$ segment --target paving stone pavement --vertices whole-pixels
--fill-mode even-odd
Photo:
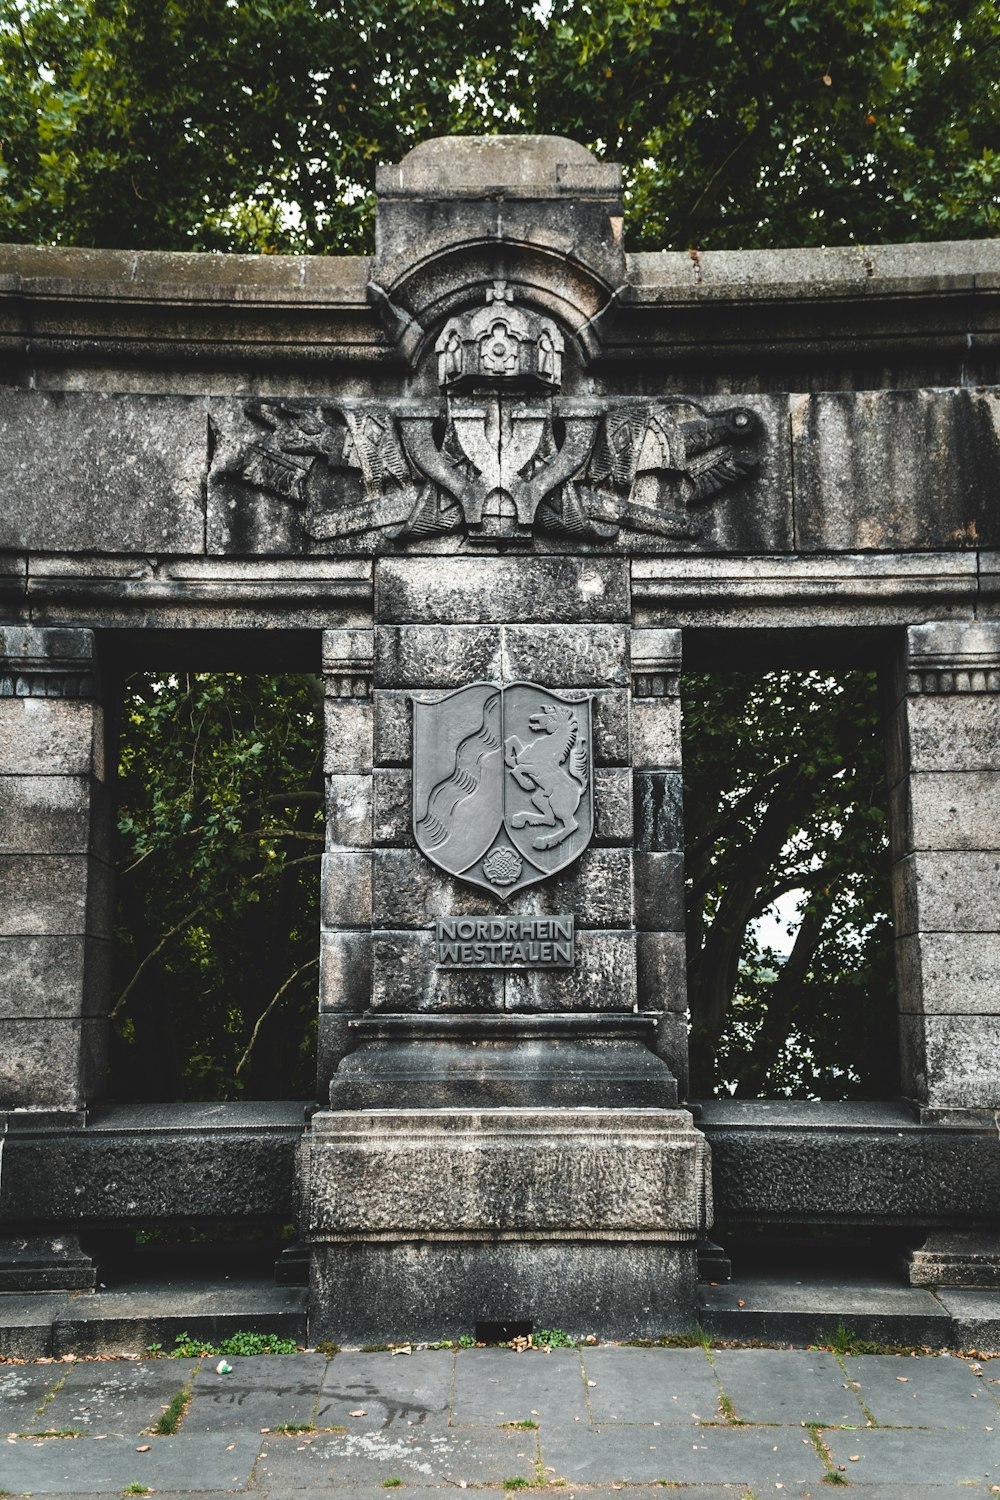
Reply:
[[[520,1353],[505,1349],[439,1350],[231,1358],[229,1372],[217,1373],[218,1358],[0,1364],[0,1495],[90,1497],[147,1493],[207,1500],[243,1494],[263,1500],[383,1500],[388,1490],[486,1489],[495,1494],[544,1488],[560,1495],[652,1500],[675,1496],[698,1500],[820,1500],[841,1488],[870,1500],[960,1500],[1000,1493],[1000,1361],[949,1356],[843,1356],[809,1349],[668,1349],[597,1345]],[[191,1399],[179,1430],[165,1437],[151,1431],[162,1412],[181,1391]]]

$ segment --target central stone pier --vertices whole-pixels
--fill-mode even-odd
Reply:
[[[708,1145],[678,1101],[687,1085],[677,631],[632,628],[628,547],[615,543],[626,509],[633,524],[673,532],[692,523],[659,494],[679,419],[594,398],[594,328],[624,280],[619,173],[566,141],[429,142],[380,177],[379,243],[369,291],[400,351],[401,381],[393,396],[345,407],[347,447],[365,477],[365,495],[326,514],[322,530],[392,520],[376,557],[374,629],[325,632],[328,800],[320,1047],[330,1079],[329,1108],[313,1116],[302,1154],[304,1219],[311,1260],[310,1337],[342,1341],[453,1335],[489,1322],[646,1336],[687,1327],[695,1320],[696,1242],[710,1224]],[[752,416],[696,417],[698,443],[750,440]]]

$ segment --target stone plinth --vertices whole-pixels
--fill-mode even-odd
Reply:
[[[605,1336],[651,1336],[688,1327],[694,1319],[697,1233],[711,1219],[708,1149],[687,1112],[677,1110],[507,1109],[482,1111],[420,1110],[325,1112],[315,1116],[303,1152],[305,1232],[312,1246],[310,1338],[360,1341],[387,1336],[430,1338],[472,1330],[477,1323],[525,1323],[582,1332],[598,1327]]]

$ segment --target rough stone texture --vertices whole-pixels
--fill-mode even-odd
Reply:
[[[371,927],[373,913],[372,882],[372,855],[370,851],[336,850],[322,856],[321,919],[325,929]]]
[[[55,1018],[43,1013],[42,1018],[32,1015],[0,1019],[0,1106],[7,1109],[39,1107],[76,1109],[104,1091],[107,1062],[107,1031],[104,1022],[94,1017]]]
[[[679,853],[638,850],[633,855],[635,890],[635,924],[640,931],[684,930],[684,879],[683,860]]]
[[[576,940],[576,963],[573,969],[507,970],[504,985],[504,1005],[507,1010],[570,1011],[628,1011],[634,1008],[636,993],[636,935],[632,932],[578,930]]]
[[[326,846],[328,850],[341,849],[359,849],[369,847],[373,840],[372,776],[346,775],[334,775],[327,778],[326,789]]]
[[[716,1215],[720,1223],[837,1223],[937,1226],[995,1218],[1000,1200],[1000,1143],[993,1125],[959,1127],[919,1125],[912,1112],[902,1105],[719,1100],[702,1103],[698,1122],[711,1145]],[[960,1028],[966,1017],[947,1023]]]
[[[961,390],[834,393],[800,398],[792,405],[792,433],[795,458],[796,533],[801,551],[950,549],[997,543],[998,514],[988,498],[1000,455],[1000,402],[996,393]]]
[[[684,931],[639,931],[636,936],[638,1002],[642,1010],[677,1012],[687,1017],[686,959]]]
[[[94,1109],[85,1128],[47,1127],[11,1117],[4,1143],[0,1223],[113,1221],[242,1218],[286,1221],[295,1213],[294,1158],[304,1125],[303,1105],[264,1102],[199,1105],[134,1105]]]
[[[619,1337],[655,1337],[689,1328],[694,1316],[695,1266],[693,1246],[664,1243],[601,1243],[519,1238],[498,1243],[437,1244],[421,1238],[407,1244],[318,1244],[313,1251],[317,1271],[310,1297],[310,1336],[348,1342],[378,1341],[391,1326],[397,1338],[434,1339],[463,1332],[479,1322],[531,1322],[535,1328],[557,1327],[579,1335],[597,1325]]]
[[[633,699],[631,711],[631,724],[633,764],[638,770],[672,768],[680,765],[681,749],[681,729],[680,706],[677,699],[665,698]]]
[[[375,668],[378,688],[458,688],[473,680],[498,680],[501,673],[501,631],[483,626],[457,626],[416,625],[412,626],[379,626],[376,631]]]
[[[897,945],[897,964],[901,1010],[924,1014],[967,1014],[1000,1015],[1000,992],[996,981],[1000,969],[1000,932],[963,932],[923,932],[902,938]]]
[[[378,767],[373,776],[373,841],[374,845],[396,845],[411,846],[413,842],[412,821],[412,776],[409,770]]]
[[[371,775],[372,766],[373,710],[370,703],[345,699],[327,698],[325,706],[325,745],[324,770],[331,775]]]
[[[619,843],[631,846],[633,842],[633,815],[631,777],[627,769],[597,769],[594,774],[594,837],[597,842]]]
[[[925,772],[912,775],[892,791],[890,801],[893,831],[895,836],[894,852],[898,857],[914,850],[961,850],[978,851],[1000,847],[1000,772],[970,772]]]
[[[953,933],[994,931],[1000,904],[1000,851],[954,851],[936,852],[922,851],[897,862],[893,870],[894,912],[897,935],[906,935],[917,931]]]
[[[636,771],[633,778],[635,829],[635,846],[637,850],[656,852],[682,852],[684,840],[683,823],[682,775],[680,771],[647,771]]]
[[[690,1226],[705,1220],[705,1147],[686,1114],[673,1111],[520,1111],[465,1113],[422,1111],[386,1115],[332,1114],[315,1115],[306,1144],[307,1223],[316,1269],[311,1291],[311,1327],[337,1339],[362,1338],[386,1324],[393,1307],[399,1332],[412,1336],[439,1336],[443,1328],[519,1318],[570,1329],[601,1315],[602,1325],[625,1334],[691,1315],[695,1256]],[[447,1195],[437,1190],[442,1178],[450,1183]]]
[[[563,625],[511,626],[502,628],[502,663],[505,680],[542,681],[547,686],[570,689],[597,686],[601,688],[624,685],[627,681],[627,632],[623,627],[597,624],[584,626]]]
[[[204,533],[202,487],[207,464],[207,418],[203,402],[151,397],[6,391],[0,394],[0,480],[7,498],[0,534],[0,546],[52,552],[67,549],[119,552],[201,552]]]
[[[1000,1078],[997,1065],[997,1014],[956,1015],[952,1014],[918,1015],[904,1012],[900,1016],[902,1075],[911,1085],[915,1099],[931,1107],[994,1111],[1000,1108]]]
[[[917,694],[907,699],[905,713],[896,718],[897,732],[889,738],[889,770],[893,782],[902,778],[908,769],[913,772],[955,772],[1000,771],[1000,690],[995,693]]]
[[[432,932],[425,930],[409,931],[377,931],[373,936],[373,979],[372,1010],[378,1012],[435,1011],[498,1011],[503,1009],[503,972],[495,970],[438,969],[436,961],[436,949]]]
[[[565,557],[479,558],[465,556],[444,560],[427,558],[383,559],[378,562],[376,582],[376,610],[383,623],[502,624],[524,621],[602,623],[629,620],[629,593],[626,566],[622,560]]]
[[[335,930],[322,932],[320,943],[320,1010],[325,1011],[360,1013],[370,1004],[372,992],[372,937],[368,931]]]
[[[0,934],[81,934],[95,930],[89,918],[88,908],[93,899],[93,871],[96,864],[83,855],[0,855]],[[106,925],[100,935],[108,935]]]
[[[80,935],[22,935],[0,938],[0,1019],[34,1018],[42,1030],[47,1017],[70,1018],[100,1014],[106,1010],[111,988],[111,944],[108,940]]]
[[[705,1219],[708,1159],[704,1141],[686,1112],[673,1110],[514,1110],[467,1112],[410,1109],[391,1114],[325,1113],[314,1116],[304,1149],[308,1157],[308,1195],[304,1228],[311,1237],[345,1233],[387,1235],[401,1241],[438,1235],[583,1231],[617,1240],[625,1229],[651,1236],[685,1238]],[[445,1179],[450,1184],[447,1195],[436,1190]]]
[[[12,697],[0,699],[0,775],[93,776],[104,780],[102,716],[94,704],[83,701],[69,701],[47,698]]]
[[[439,870],[416,849],[380,849],[373,855],[373,921],[377,928],[425,927],[432,916],[448,914],[471,915],[494,914],[526,915],[573,914],[581,927],[624,927],[630,924],[632,906],[631,877],[632,856],[626,850],[614,848],[591,848],[564,870],[537,886],[524,888],[496,909],[481,889],[462,883]]]

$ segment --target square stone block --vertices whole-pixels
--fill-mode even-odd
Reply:
[[[374,695],[374,762],[376,766],[409,767],[412,761],[412,717],[411,694],[404,692],[393,692],[377,689]]]
[[[373,969],[372,1010],[389,1013],[424,1011],[479,1011],[494,1012],[503,1010],[503,971],[482,969],[440,969],[438,965],[433,932],[426,930],[376,931],[372,937]]]
[[[378,561],[376,576],[376,613],[380,621],[399,624],[433,622],[441,624],[587,621],[596,622],[625,621],[630,617],[627,560],[589,557],[465,557],[387,558]]]
[[[0,393],[0,484],[7,498],[0,533],[0,547],[21,547],[40,552],[74,551],[164,553],[201,553],[204,542],[204,484],[208,459],[208,420],[203,399],[172,396],[8,390]]]
[[[371,775],[373,760],[373,707],[371,702],[366,700],[328,698],[325,703],[324,769],[327,774]]]
[[[348,851],[334,851],[323,854],[321,901],[322,923],[325,929],[370,927],[372,919],[372,856],[370,852]]]
[[[796,529],[800,551],[895,551],[968,548],[995,541],[996,529],[987,500],[996,466],[997,441],[990,393],[955,389],[826,393],[794,398],[791,412]]]
[[[504,681],[527,680],[555,689],[624,686],[628,684],[628,629],[620,625],[511,625],[502,627]]]
[[[896,932],[901,935],[921,930],[928,932],[988,932],[996,929],[1000,907],[1000,851],[931,852],[922,850],[897,862],[893,869],[893,897]]]
[[[646,931],[683,931],[685,923],[684,902],[684,856],[674,852],[637,851],[633,856],[635,899],[635,922],[638,929]]]
[[[370,846],[372,839],[372,779],[370,775],[333,775],[326,778],[326,846],[328,850],[341,849],[364,849]]]
[[[996,1016],[1000,1036],[1000,932],[922,932],[903,937],[897,941],[897,966],[900,1010],[928,1014],[991,1014]]]
[[[626,766],[630,764],[629,694],[622,689],[605,689],[596,694],[593,701],[593,727],[595,764],[606,766]]]
[[[688,1010],[686,983],[686,956],[685,935],[683,931],[640,931],[637,935],[637,962],[638,1002],[641,1010],[648,1011],[682,1013],[686,1018]]]
[[[28,1108],[77,1109],[103,1093],[107,1050],[107,1022],[97,1019],[66,1019],[44,1016],[37,1018],[0,1019],[0,1109]]]
[[[378,688],[457,688],[476,680],[498,681],[501,673],[501,631],[488,626],[474,625],[462,626],[417,625],[413,626],[380,626],[376,629],[375,652],[375,681]]]
[[[681,767],[681,716],[679,699],[663,698],[633,699],[631,709],[632,751],[633,764],[636,770]]]
[[[104,780],[103,713],[97,704],[84,700],[44,698],[1,698],[0,703],[0,774],[31,776],[93,776]]]
[[[995,1111],[1000,1109],[1000,1052],[997,1015],[922,1015],[903,1013],[900,1017],[901,1069],[904,1092],[920,1103],[932,1108]]]
[[[632,1011],[636,1002],[636,935],[633,931],[578,930],[576,934],[576,963],[572,969],[509,969],[504,971],[504,1009],[513,1012]]]
[[[1000,771],[1000,693],[967,693],[947,694],[920,693],[908,696],[895,719],[895,728],[889,739],[889,770],[893,784],[909,771],[926,772]]]
[[[631,846],[633,839],[633,816],[632,777],[627,768],[596,768],[593,775],[594,835],[597,840],[607,843],[618,843]]]
[[[369,931],[346,931],[322,932],[320,942],[320,1012],[341,1012],[360,1013],[371,1004],[372,987],[372,937]]]
[[[82,934],[109,935],[111,876],[105,865],[84,855],[2,855],[0,859],[0,935]]]
[[[105,1014],[109,1007],[111,992],[111,942],[105,939],[58,935],[36,936],[0,936],[0,1018],[51,1017],[69,1018]]]
[[[49,854],[92,852],[106,860],[110,857],[111,832],[105,787],[88,776],[0,776],[0,852],[44,853]]]
[[[896,859],[914,850],[962,850],[985,851],[1000,848],[1000,772],[915,772],[891,791],[890,798],[893,855]]]
[[[653,852],[683,852],[684,840],[682,772],[678,770],[636,770],[633,779],[635,842],[636,849]]]
[[[377,845],[412,846],[414,840],[412,826],[412,775],[409,770],[380,767],[375,768],[373,783],[373,842]]]

